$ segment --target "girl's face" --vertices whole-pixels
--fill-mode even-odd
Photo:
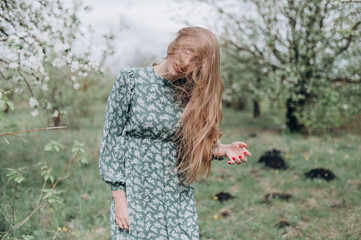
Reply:
[[[198,62],[196,62],[196,57],[195,57],[193,52],[189,50],[184,50],[171,56],[168,60],[168,71],[176,78],[180,78],[185,76],[185,72],[190,71],[191,71],[197,67]]]

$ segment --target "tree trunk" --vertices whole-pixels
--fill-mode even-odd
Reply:
[[[260,109],[260,105],[259,101],[254,100],[253,103],[254,108],[253,109],[253,117],[256,118],[260,117],[261,115]]]
[[[287,99],[286,104],[287,111],[286,114],[286,122],[288,129],[292,132],[302,132],[300,131],[304,128],[303,127],[301,124],[300,125],[298,120],[294,115],[294,114],[296,111],[296,110],[293,104],[297,104],[298,103],[291,100],[292,99]]]

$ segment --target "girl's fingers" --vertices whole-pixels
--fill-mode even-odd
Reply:
[[[248,151],[246,150],[242,153],[245,155],[249,157],[251,157],[251,153]]]
[[[246,143],[242,142],[238,142],[239,149],[240,148],[244,148],[248,146]]]
[[[129,226],[128,219],[129,218],[125,219],[125,223],[127,228],[127,230],[129,230]]]
[[[241,164],[242,161],[238,158],[236,157],[232,157],[232,160],[238,164],[238,165]]]
[[[116,218],[117,225],[121,228],[123,228],[122,224],[121,223],[120,219]]]
[[[125,229],[129,229],[129,227],[128,227],[125,219],[121,220],[124,230]]]
[[[129,230],[130,225],[129,222],[129,216],[126,220],[126,222]]]
[[[239,157],[240,160],[244,162],[247,162],[247,159],[244,155],[240,154]]]

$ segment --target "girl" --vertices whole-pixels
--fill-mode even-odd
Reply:
[[[193,184],[206,170],[208,178],[213,160],[223,160],[225,156],[230,159],[229,164],[247,162],[246,156],[250,157],[251,153],[246,149],[247,143],[235,142],[231,144],[220,144],[220,138],[223,133],[219,132],[222,119],[222,111],[221,98],[224,87],[220,72],[220,48],[216,37],[210,30],[200,27],[186,27],[179,30],[176,38],[168,45],[166,60],[159,64],[152,64],[146,67],[130,67],[122,69],[116,78],[107,102],[101,147],[99,158],[99,169],[103,180],[109,184],[112,194],[110,217],[112,239],[192,239],[199,239],[198,218]]]

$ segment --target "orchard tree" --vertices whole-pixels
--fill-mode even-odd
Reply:
[[[224,1],[220,2],[208,0],[203,2],[207,2],[216,8],[220,15],[220,23],[224,31],[220,34],[223,48],[228,48],[229,55],[239,60],[239,65],[244,65],[247,72],[254,72],[255,76],[249,79],[251,85],[256,86],[262,81],[265,88],[259,91],[266,93],[268,97],[277,96],[277,100],[286,105],[286,123],[291,132],[300,132],[317,128],[326,128],[341,125],[360,109],[360,105],[356,104],[360,97],[360,66],[359,62],[361,27],[361,4],[354,2],[344,2],[332,0],[277,0],[264,1],[256,0],[234,1]],[[238,77],[243,78],[242,73]]]
[[[78,93],[87,89],[87,81],[91,73],[102,75],[104,69],[98,62],[93,60],[89,48],[82,53],[76,53],[73,48],[74,41],[82,38],[85,34],[78,16],[80,11],[91,11],[90,6],[82,6],[82,1],[74,0],[72,8],[65,8],[61,1],[49,0],[36,0],[32,1],[20,0],[2,0],[0,4],[0,89],[0,106],[11,104],[8,94],[13,93],[18,96],[27,97],[27,101],[31,109],[31,116],[39,116],[39,111],[45,111],[49,121],[51,116],[55,126],[61,125],[60,115],[66,114],[65,107],[71,104]],[[103,35],[106,41],[102,64],[106,57],[114,53],[113,45],[115,34]]]
[[[225,83],[225,94],[223,95],[223,99],[227,104],[228,106],[233,105],[236,103],[239,109],[244,109],[248,99],[249,98],[253,107],[253,117],[258,119],[261,115],[261,103],[265,98],[268,89],[267,68],[261,65],[260,62],[251,57],[246,53],[235,51],[230,48],[222,48],[222,56],[221,63],[223,79]]]

